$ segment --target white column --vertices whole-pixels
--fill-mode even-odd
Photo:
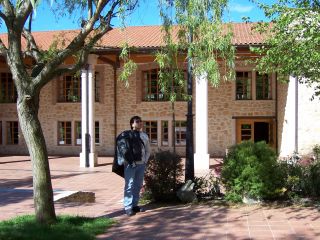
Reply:
[[[209,170],[209,165],[208,142],[208,83],[206,74],[199,77],[197,77],[195,82],[196,86],[196,101],[195,105],[196,109],[196,113],[195,117],[196,123],[196,147],[194,157],[194,163],[195,171],[200,170]]]
[[[295,77],[290,76],[289,80],[287,93],[286,98],[280,101],[284,101],[285,105],[282,105],[283,109],[279,109],[281,116],[283,113],[283,122],[278,123],[283,125],[282,132],[278,132],[281,136],[279,144],[280,150],[280,157],[285,157],[290,156],[295,152],[296,136],[297,136],[296,127],[297,123],[296,122],[297,118],[296,117],[296,101],[297,97],[296,86],[297,82]],[[278,121],[282,121],[280,118]]]
[[[82,151],[80,154],[80,167],[86,167],[88,161],[89,163],[89,146],[90,145],[86,144],[86,139],[88,132],[89,117],[89,113],[88,108],[89,108],[88,103],[88,95],[87,97],[88,90],[87,69],[85,68],[81,70],[81,110],[82,114],[81,123],[81,139]]]
[[[89,128],[90,144],[89,163],[90,167],[93,167],[97,165],[97,156],[95,150],[95,105],[94,107],[95,99],[94,79],[94,65],[90,64],[88,69],[89,91],[88,97],[89,99]]]
[[[88,63],[85,69],[82,70],[81,78],[82,82],[82,151],[80,154],[80,167],[95,167],[97,164],[97,155],[95,151],[95,105],[94,107],[95,100],[94,77],[94,65],[97,60],[97,55],[88,55]],[[88,165],[85,163],[89,163]]]

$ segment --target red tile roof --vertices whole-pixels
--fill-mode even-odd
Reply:
[[[107,33],[97,45],[98,49],[120,48],[125,41],[128,41],[129,46],[137,48],[157,48],[163,46],[161,26],[130,26],[123,30],[116,28]],[[255,23],[232,23],[233,37],[232,43],[237,46],[242,45],[246,45],[263,44],[263,37],[262,35],[252,31],[252,27]],[[48,49],[52,42],[55,40],[61,43],[61,39],[65,39],[65,43],[69,42],[72,38],[80,30],[66,30],[62,31],[53,31],[33,32],[33,35],[39,47],[43,49]],[[6,38],[7,38],[6,34],[0,34],[0,37],[6,45],[7,41]],[[174,28],[174,32],[177,32],[177,28]],[[25,43],[24,39],[22,43],[25,47]]]

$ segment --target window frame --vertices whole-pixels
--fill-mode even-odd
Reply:
[[[144,120],[143,123],[144,128],[144,132],[148,135],[149,139],[149,141],[150,145],[154,146],[158,146],[158,122],[154,120]],[[149,126],[146,125],[150,124],[149,125]],[[153,125],[154,124],[156,125]]]
[[[58,121],[57,134],[57,142],[58,146],[71,146],[72,144],[72,121]],[[63,130],[64,129],[65,130],[61,133],[63,134],[62,138],[60,138],[61,136],[60,123]],[[68,144],[68,139],[71,142],[69,143]],[[66,126],[69,125],[70,123],[70,126]],[[70,131],[65,131],[68,130]],[[63,142],[65,143],[60,143]]]
[[[253,73],[252,71],[236,71],[235,90],[235,99],[238,100],[252,100],[252,93]],[[237,77],[238,73],[242,73],[242,76]],[[239,88],[242,89],[241,94],[238,90]],[[238,87],[238,85],[239,81],[242,85]],[[246,72],[248,75],[248,77],[245,76]],[[248,95],[248,91],[249,89],[249,93]],[[246,96],[249,95],[251,96]],[[249,81],[249,85],[248,83]],[[240,97],[241,96],[243,97]]]
[[[18,121],[7,121],[6,124],[6,144],[9,145],[18,145],[19,143],[19,125]],[[9,136],[11,136],[10,138],[9,140]]]
[[[82,145],[82,122],[80,121],[75,121],[74,124],[74,143],[76,146],[80,146]],[[100,145],[100,123],[99,121],[95,121],[95,143],[96,145]],[[81,143],[78,143],[78,139],[79,141],[80,139]],[[78,129],[80,129],[80,132],[78,132]],[[97,126],[98,124],[98,128]]]
[[[142,87],[142,101],[147,102],[165,102],[170,100],[168,95],[164,93],[162,93],[159,84],[159,68],[154,68],[150,69],[141,71]],[[176,95],[176,101],[187,101],[183,98],[185,93],[187,93],[187,89],[186,86],[183,88],[177,84],[175,85],[173,80],[172,82],[172,86]],[[184,74],[185,82],[187,81],[187,75],[185,70],[183,70]],[[152,76],[157,76],[153,79]]]
[[[0,103],[16,103],[17,101],[17,92],[12,76],[13,75],[9,72],[1,72],[0,75]]]
[[[256,100],[272,100],[272,74],[261,74],[258,72],[256,72],[255,79],[255,83],[256,87],[255,88]],[[262,82],[262,98],[258,97],[258,86],[259,88],[258,82],[260,78]],[[265,88],[268,88],[266,91]],[[267,95],[267,97],[264,96]]]
[[[169,121],[167,120],[162,120],[161,123],[161,146],[163,146],[168,147],[169,145]],[[166,127],[164,125],[166,122],[167,126]],[[165,128],[167,129],[167,132],[165,132]],[[164,144],[164,142],[167,142],[167,144]],[[166,135],[166,139],[165,141],[165,137]]]
[[[174,136],[175,143],[174,141],[175,146],[186,146],[186,138],[187,124],[186,120],[176,120],[174,124],[174,133],[172,134],[176,134]],[[179,130],[178,132],[177,129],[178,128],[180,129],[185,128],[185,130],[183,131]],[[182,137],[183,135],[185,136],[184,138]],[[184,125],[184,126],[182,125],[183,123]],[[177,142],[180,141],[180,143]]]
[[[75,140],[74,142],[76,146],[81,146],[82,144],[82,126],[81,121],[75,121],[74,124],[74,140]],[[80,129],[80,131],[78,134],[78,129]],[[80,140],[80,143],[78,143],[78,140]]]
[[[69,75],[71,74],[65,74],[58,80],[57,93],[57,102],[60,103],[79,103],[81,102],[82,94],[81,92],[82,88],[82,83],[81,74]],[[99,72],[95,72],[94,79],[94,96],[95,102],[100,102],[101,96],[101,83],[100,76]],[[74,88],[78,91],[76,95],[69,95],[71,96],[75,96],[75,99],[68,99],[67,89],[66,84],[66,78],[71,78],[72,80],[72,85],[74,80],[78,80],[77,88]]]
[[[95,145],[100,145],[100,123],[99,121],[95,121]]]

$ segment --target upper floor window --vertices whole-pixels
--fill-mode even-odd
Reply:
[[[66,75],[59,81],[58,86],[58,102],[81,102],[81,79],[79,74],[75,74],[77,75]],[[100,95],[100,82],[99,75],[96,71],[95,76],[95,101],[99,103]]]
[[[167,94],[162,91],[159,82],[159,70],[157,69],[151,69],[153,70],[144,71],[142,72],[143,86],[143,100],[146,101],[168,101],[171,94]],[[176,100],[180,101],[183,100],[183,97],[186,92],[185,87],[183,87],[178,83],[176,81],[172,81],[172,86],[168,87],[171,89],[166,89],[170,92],[171,90],[176,96]],[[184,78],[186,78],[186,74],[184,74]]]
[[[81,83],[80,76],[76,75],[65,75],[61,81],[59,81],[58,94],[58,102],[80,102],[81,100]]]
[[[236,74],[236,100],[250,100],[252,97],[252,74],[251,72],[243,72],[237,71]]]
[[[7,72],[2,72],[0,75],[0,103],[15,103],[17,100],[17,94],[15,86],[12,78],[12,74]]]
[[[19,143],[19,139],[18,122],[16,121],[8,121],[6,124],[6,139],[7,144],[17,144]]]
[[[153,145],[158,145],[158,140],[157,125],[157,121],[144,121],[144,127],[145,131],[149,138],[150,144]]]
[[[259,100],[267,100],[272,99],[271,84],[271,82],[270,75],[257,73],[256,76],[256,99]]]

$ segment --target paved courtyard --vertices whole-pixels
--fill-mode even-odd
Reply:
[[[112,158],[99,157],[99,166],[93,169],[79,168],[79,157],[50,157],[50,166],[55,196],[67,191],[89,191],[95,193],[96,202],[84,204],[66,203],[55,203],[56,214],[74,214],[92,217],[105,216],[114,218],[119,222],[104,234],[99,236],[98,239],[141,239],[145,240],[160,239],[280,239],[320,239],[320,212],[317,208],[293,207],[274,207],[248,206],[233,208],[224,206],[192,205],[161,206],[153,205],[144,206],[148,211],[129,218],[123,214],[122,205],[122,199],[123,179],[112,173],[111,168]],[[32,183],[32,174],[30,158],[26,156],[10,156],[8,157],[0,157],[0,220],[8,219],[15,216],[25,214],[33,214]]]

